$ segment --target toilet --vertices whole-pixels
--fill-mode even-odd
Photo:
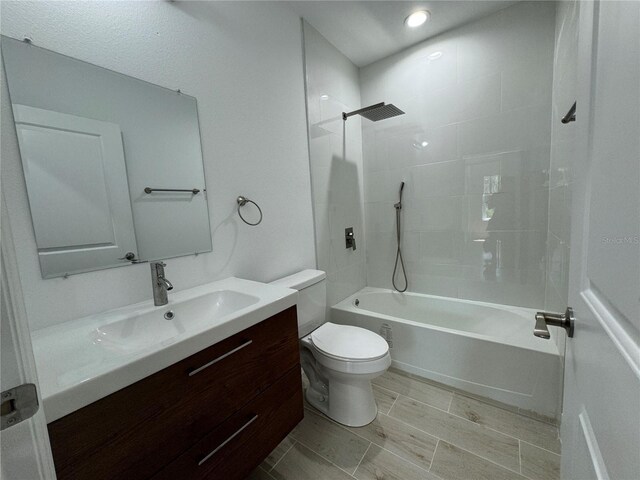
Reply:
[[[327,321],[326,290],[326,273],[318,270],[305,270],[277,280],[272,283],[299,291],[297,310],[301,357],[301,364],[310,384],[305,393],[305,397],[309,403],[330,418],[344,425],[356,427],[366,425],[375,419],[378,412],[371,385],[371,380],[381,375],[389,368],[391,361],[387,342],[380,336],[373,332],[359,327],[335,324]]]

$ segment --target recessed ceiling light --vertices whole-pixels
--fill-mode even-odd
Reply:
[[[430,17],[430,12],[426,10],[420,10],[415,12],[408,16],[405,20],[405,25],[411,28],[414,28],[420,26],[426,22]]]

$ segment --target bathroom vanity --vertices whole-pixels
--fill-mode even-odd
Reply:
[[[77,368],[72,382],[67,385],[73,359],[62,360],[66,348],[60,344],[65,329],[40,333],[34,342],[37,362],[43,378],[44,406],[58,479],[219,479],[244,479],[279,443],[303,417],[303,407],[295,291],[233,278],[174,294],[168,306],[145,313],[146,303],[67,326],[66,338],[76,338],[76,344],[88,336],[76,331],[83,325],[84,332],[98,332],[99,343],[94,341],[88,351],[98,352],[103,360],[92,363],[101,366],[107,358],[112,366],[81,381]],[[165,333],[157,347],[144,344],[141,350],[132,352],[128,347],[141,344],[141,337],[135,331],[141,321],[152,338],[161,325],[188,320],[194,311],[208,319],[197,334],[177,328],[177,334],[168,339]],[[143,377],[120,389],[114,382],[116,377],[121,379],[125,372]],[[49,367],[44,367],[46,355],[40,349],[47,340]],[[161,316],[169,308],[174,314],[170,322]],[[79,356],[87,355],[77,344],[75,366]],[[82,402],[83,406],[64,407],[68,402]],[[92,397],[108,390],[115,390],[96,400]],[[156,371],[148,375],[140,374],[149,368]],[[163,361],[171,364],[158,369]],[[203,343],[210,343],[206,348],[198,348]],[[75,409],[66,414],[65,408]],[[120,367],[112,367],[119,360]]]

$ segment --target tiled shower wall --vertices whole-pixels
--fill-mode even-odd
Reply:
[[[385,101],[399,106],[407,115],[375,123],[363,120],[363,142],[368,286],[390,288],[396,248],[394,204],[401,181],[405,182],[403,214],[403,247],[410,291],[530,307],[543,307],[545,298],[551,117],[555,19],[555,5],[551,2],[522,2],[360,69],[362,105]]]
[[[327,273],[327,299],[329,306],[337,303],[365,286],[365,252],[363,218],[363,169],[361,119],[353,116],[345,123],[342,119],[342,112],[360,108],[360,92],[357,67],[312,27],[303,21],[310,166],[316,243],[317,267]],[[356,250],[346,250],[345,245],[345,231],[346,227],[353,227],[356,240]]]

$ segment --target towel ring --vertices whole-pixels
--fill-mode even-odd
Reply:
[[[261,223],[263,218],[263,214],[261,209],[259,205],[254,201],[240,195],[237,199],[237,203],[238,205],[237,210],[238,214],[244,223],[251,226],[256,226]],[[252,203],[258,210],[260,214],[260,217],[258,221],[254,223],[247,221],[242,215],[240,208],[248,203]]]

